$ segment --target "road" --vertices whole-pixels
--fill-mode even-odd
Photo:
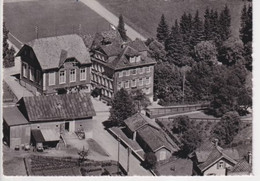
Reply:
[[[99,143],[106,151],[110,156],[109,160],[110,159],[117,161],[118,159],[118,143],[116,139],[104,129],[102,122],[106,120],[109,116],[109,111],[108,113],[109,108],[103,103],[94,99],[92,99],[93,104],[96,111],[97,116],[93,117],[96,121],[94,125],[93,126],[93,139]],[[129,175],[134,176],[132,175],[143,176],[152,176],[152,174],[147,170],[142,167],[139,160],[131,154],[130,153],[129,164]],[[119,161],[122,166],[126,169],[127,167],[127,158],[128,154],[127,149],[120,145],[120,149],[119,153],[120,156]]]
[[[93,10],[98,14],[108,21],[110,23],[115,26],[117,26],[119,21],[118,17],[109,11],[103,6],[98,2],[95,0],[81,0],[82,4],[83,3]],[[146,40],[146,38],[132,28],[126,24],[125,23],[125,28],[127,31],[127,36],[132,40],[136,40],[134,39],[138,38],[142,40]]]

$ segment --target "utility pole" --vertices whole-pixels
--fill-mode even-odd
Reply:
[[[183,93],[182,91],[183,96],[183,100],[182,101],[184,105],[185,97],[184,99],[185,95],[185,74],[186,74],[184,70],[183,75]]]

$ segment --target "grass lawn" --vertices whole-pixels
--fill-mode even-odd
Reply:
[[[109,23],[103,18],[97,14],[81,2],[76,2],[76,0],[45,0],[23,1],[18,0],[13,2],[7,0],[4,4],[4,19],[7,27],[13,35],[17,37],[20,41],[25,42],[31,41],[36,38],[35,27],[38,26],[38,37],[45,37],[59,35],[70,34],[79,32],[79,24],[81,24],[81,30],[82,34],[94,33],[98,31],[109,30]]]
[[[160,20],[162,13],[164,13],[170,26],[172,26],[175,20],[180,18],[184,12],[195,14],[196,10],[198,9],[202,18],[206,8],[211,7],[220,11],[224,8],[226,3],[230,9],[232,21],[231,26],[233,32],[236,37],[239,33],[240,23],[240,16],[242,8],[245,3],[241,0],[123,0],[97,0],[116,15],[122,14],[128,24],[138,31],[143,35],[147,37],[152,37],[156,35],[156,29]]]

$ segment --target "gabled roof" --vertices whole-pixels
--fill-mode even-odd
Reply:
[[[113,42],[112,44],[106,45],[100,45],[99,47],[101,50],[102,51],[109,57],[114,56],[118,56],[121,52],[121,45],[119,43]]]
[[[82,39],[79,35],[74,34],[72,35],[67,35],[52,37],[36,39],[24,45],[31,47],[33,50],[42,69],[45,70],[49,69],[58,68],[60,65],[61,59],[74,58],[80,63],[83,64],[91,64],[89,52]],[[21,51],[23,50],[23,48],[18,52],[17,56],[19,56]]]
[[[198,165],[199,169],[203,172],[204,171],[219,161],[219,160],[224,159],[225,159],[234,164],[238,163],[237,162],[234,158],[231,158],[231,156],[235,156],[236,158],[236,153],[237,155],[238,153],[236,149],[233,149],[235,153],[235,154],[234,154],[229,151],[228,151],[225,153],[224,149],[218,146],[216,147],[214,147],[216,148],[212,150],[208,157],[206,161],[201,164]],[[225,154],[227,153],[231,154],[229,155]]]
[[[24,114],[27,114],[28,119],[30,122],[45,121],[63,120],[80,119],[87,118],[95,116],[95,111],[92,103],[89,94],[85,93],[75,93],[71,94],[57,95],[42,96],[24,97],[17,102],[20,104],[20,110],[25,110]]]
[[[136,39],[133,41],[128,42],[125,44],[135,49],[140,52],[144,51],[148,51],[148,49],[144,42],[141,40],[137,38],[138,39]]]
[[[114,42],[121,44],[123,41],[121,37],[121,36],[117,30],[107,30],[109,31],[104,31],[96,33],[93,40],[92,46],[91,46],[92,48],[102,45],[102,41],[107,42],[111,42],[112,44],[112,42],[116,43]]]
[[[139,129],[143,126],[149,124],[150,120],[148,120],[149,118],[140,113],[138,113],[134,114],[134,115],[130,117],[125,120],[124,121],[124,122],[129,129],[133,132],[138,130]]]
[[[189,159],[184,159],[175,157],[171,157],[166,163],[162,163],[161,165],[159,161],[159,166],[155,169],[159,172],[159,175],[164,176],[191,176],[193,172],[193,162]]]
[[[252,164],[251,166],[245,158],[244,158],[242,159],[232,168],[227,172],[229,173],[233,173],[244,172],[251,173],[252,171]]]
[[[3,108],[3,119],[6,123],[8,126],[12,126],[28,124],[28,122],[24,116],[19,110],[17,107],[6,107],[8,108]]]
[[[150,148],[153,152],[155,152],[162,148],[165,148],[171,152],[177,151],[178,149],[179,148],[175,148],[171,145],[169,143],[166,139],[164,135],[160,131],[149,125],[144,125],[146,126],[142,126],[139,130],[138,128],[137,132],[139,135]]]

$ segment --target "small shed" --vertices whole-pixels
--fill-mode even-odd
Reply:
[[[3,131],[4,141],[13,149],[17,146],[25,145],[29,145],[30,143],[31,132],[30,131],[30,125],[23,115],[19,110],[17,107],[6,107],[8,108],[3,108]]]

